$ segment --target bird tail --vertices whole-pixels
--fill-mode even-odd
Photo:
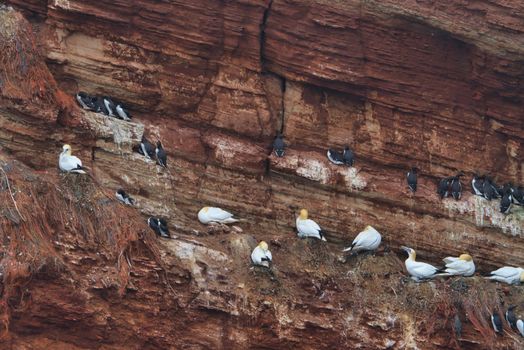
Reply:
[[[87,172],[83,170],[84,169],[86,169],[84,168],[82,169],[76,169],[70,171],[71,173],[86,174],[87,174]]]
[[[352,250],[356,244],[354,243],[349,247],[344,249],[343,252],[352,251]]]
[[[235,223],[241,221],[238,219],[233,218],[229,218],[223,221],[222,222],[222,223],[227,224]]]

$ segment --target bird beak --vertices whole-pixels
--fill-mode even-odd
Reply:
[[[400,246],[401,250],[405,251],[406,253],[410,254],[411,249],[405,246],[401,246],[401,248]]]

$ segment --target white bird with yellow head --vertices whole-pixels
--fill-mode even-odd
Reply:
[[[254,265],[264,266],[269,268],[272,261],[272,255],[270,251],[269,250],[268,245],[265,241],[261,241],[258,245],[258,246],[254,248],[251,255],[251,259]]]
[[[71,146],[68,144],[64,144],[63,149],[59,156],[59,167],[61,171],[75,173],[86,174],[85,169],[82,164],[81,160],[77,157],[71,154]]]
[[[316,222],[308,218],[308,211],[305,209],[301,209],[300,214],[296,220],[296,227],[298,232],[298,236],[302,238],[310,237],[319,239],[323,241],[327,241],[325,237],[324,232]]]

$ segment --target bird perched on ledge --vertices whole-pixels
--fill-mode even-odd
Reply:
[[[436,276],[439,271],[436,267],[427,263],[421,262],[416,261],[416,253],[414,249],[404,246],[400,248],[405,251],[408,255],[408,257],[405,261],[406,268],[412,279],[418,282],[426,280],[431,279]]]
[[[285,148],[286,146],[283,139],[283,136],[279,131],[273,143],[273,150],[276,156],[279,157],[283,157],[285,152]]]
[[[417,180],[418,168],[414,167],[413,166],[409,172],[408,170],[407,177],[407,181],[409,189],[413,192],[416,192],[417,188]]]
[[[151,144],[143,134],[141,141],[139,149],[138,148],[139,153],[152,160],[155,156],[155,148],[152,143]]]
[[[233,218],[233,214],[230,213],[220,208],[214,207],[203,207],[198,213],[198,217],[199,221],[203,224],[218,223],[225,224],[229,224],[234,223],[240,220]]]
[[[157,146],[155,150],[156,157],[157,159],[157,163],[161,166],[165,168],[167,168],[167,155],[160,141],[157,141]]]
[[[334,149],[328,149],[327,154],[328,159],[334,164],[338,165],[342,165],[353,166],[354,161],[354,157],[353,153],[349,148],[348,146],[345,146],[344,151],[340,152]]]
[[[71,155],[71,146],[67,144],[63,144],[63,150],[59,156],[59,167],[62,171],[67,172],[83,174],[86,174],[85,169],[82,165],[81,161],[78,157]]]
[[[446,266],[443,273],[438,274],[438,276],[449,276],[458,275],[468,277],[472,276],[475,272],[475,265],[472,258],[469,254],[462,254],[458,257],[447,257],[443,259]]]
[[[272,261],[272,255],[268,248],[268,244],[264,241],[261,241],[258,245],[252,252],[251,257],[252,263],[255,265],[263,266],[269,268]]]
[[[442,199],[448,196],[449,194],[449,189],[451,182],[453,178],[452,177],[448,177],[440,180],[437,188],[437,192],[439,195],[441,199]]]
[[[367,225],[365,229],[358,234],[353,241],[351,246],[342,250],[345,252],[349,251],[357,253],[361,251],[372,251],[376,250],[379,246],[381,242],[381,236],[379,232],[371,226]]]
[[[166,238],[171,238],[169,234],[169,230],[168,229],[166,220],[159,218],[150,217],[148,220],[148,225],[158,236]]]
[[[462,186],[461,182],[460,181],[460,177],[464,175],[464,173],[463,172],[459,172],[456,176],[452,178],[451,183],[451,191],[452,195],[455,200],[459,200],[461,198]]]
[[[486,277],[488,279],[506,283],[509,284],[519,284],[524,282],[524,269],[519,267],[504,266],[490,273],[490,276]]]
[[[134,199],[127,194],[123,189],[118,189],[115,194],[117,199],[123,203],[127,205],[134,205]]]
[[[498,334],[496,335],[501,335],[503,330],[503,326],[502,321],[497,311],[495,310],[494,309],[491,315],[491,320],[494,331]]]
[[[323,241],[326,241],[323,230],[320,227],[315,221],[308,219],[308,211],[305,209],[301,209],[300,214],[296,220],[296,226],[298,233],[298,237],[305,238],[310,237],[319,239]]]

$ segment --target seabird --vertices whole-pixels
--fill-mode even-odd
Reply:
[[[78,92],[76,95],[76,99],[77,101],[83,109],[89,110],[93,110],[94,108],[93,100],[92,97],[91,97],[84,92]]]
[[[457,313],[454,318],[454,330],[457,337],[457,338],[461,338],[462,326],[462,322],[461,324],[460,318]]]
[[[122,119],[126,121],[130,121],[131,119],[131,117],[129,113],[121,104],[117,104],[116,109],[117,115],[118,115],[120,119]]]
[[[506,184],[504,187],[503,192],[504,193],[500,202],[500,212],[506,214],[508,214],[510,210],[511,205],[513,201],[512,194],[512,189],[510,184]]]
[[[441,199],[442,199],[448,196],[449,194],[449,188],[451,181],[452,178],[448,177],[440,180],[438,185],[437,192],[439,195]]]
[[[154,145],[149,142],[144,135],[142,137],[139,149],[139,153],[140,153],[150,159],[153,159],[155,155],[155,149]]]
[[[512,190],[512,197],[516,205],[524,206],[524,187],[520,186],[516,187],[513,187]]]
[[[115,113],[114,115],[115,109],[115,104],[109,97],[105,96],[104,98],[103,96],[103,102],[109,116],[115,117]]]
[[[461,198],[462,186],[460,181],[460,177],[464,175],[464,174],[465,173],[461,172],[456,175],[456,176],[452,178],[451,185],[451,191],[452,195],[455,200],[459,200]]]
[[[343,152],[343,160],[346,165],[352,167],[354,163],[354,155],[352,151],[350,150],[349,146],[346,145]]]
[[[524,281],[524,268],[505,266],[491,272],[487,279],[493,280],[510,284],[519,284]]]
[[[345,252],[349,251],[357,253],[361,251],[372,251],[376,250],[379,246],[381,242],[381,236],[379,232],[371,226],[367,225],[365,229],[358,234],[353,241],[351,246],[342,250]]]
[[[408,247],[402,246],[401,249],[405,251],[408,255],[408,257],[405,261],[406,268],[412,279],[418,282],[429,279],[433,278],[439,270],[435,267],[427,263],[421,262],[416,261],[416,253],[414,249]]]
[[[220,208],[216,207],[203,207],[198,213],[198,217],[199,221],[203,224],[218,223],[227,224],[234,223],[240,220],[233,218],[233,214],[230,213]]]
[[[500,317],[497,311],[493,309],[493,313],[491,315],[491,320],[494,331],[498,334],[502,334],[503,329],[503,325]]]
[[[409,189],[413,192],[416,192],[417,188],[417,178],[418,168],[414,167],[413,166],[409,172],[408,170],[407,177],[407,181]]]
[[[447,257],[443,259],[444,263],[445,263],[446,267],[443,272],[438,274],[438,276],[449,276],[458,275],[468,277],[472,276],[475,272],[475,265],[472,258],[469,254],[462,254],[458,257]]]
[[[251,256],[251,260],[254,265],[256,265],[263,266],[268,268],[270,267],[269,265],[272,261],[272,255],[268,248],[268,244],[264,241],[262,241],[258,244],[259,245],[253,249]]]
[[[482,196],[484,195],[483,191],[484,179],[477,174],[474,174],[474,175],[471,182],[472,192],[474,194],[478,196]]]
[[[314,221],[308,218],[308,211],[305,209],[301,209],[300,214],[296,220],[296,226],[298,233],[298,237],[303,238],[310,237],[320,239],[323,241],[326,241],[325,234],[318,224]]]
[[[344,156],[343,153],[333,149],[328,149],[327,154],[328,159],[334,164],[338,165],[342,165],[345,164]]]
[[[104,98],[100,96],[98,96],[92,98],[92,102],[94,107],[93,110],[98,113],[101,113],[105,115],[109,115],[109,113],[106,107],[104,102]]]
[[[161,237],[170,238],[169,231],[167,226],[167,222],[164,219],[151,217],[148,220],[148,224],[150,228],[152,228],[155,233]]]
[[[516,328],[517,330],[517,320],[514,310],[516,307],[516,305],[510,305],[507,310],[504,316],[505,316],[505,319],[511,328],[515,330]]]
[[[168,168],[167,167],[167,156],[165,150],[164,150],[160,141],[157,141],[157,144],[155,152],[156,156],[157,162],[160,166]]]
[[[84,168],[80,159],[75,156],[71,155],[71,146],[67,144],[63,144],[63,150],[59,156],[59,168],[63,171],[76,173],[85,174]]]
[[[516,323],[516,326],[518,330],[522,337],[523,336],[524,338],[524,321],[522,319],[518,319]]]
[[[118,189],[116,192],[116,198],[120,201],[127,205],[134,205],[134,199],[127,194],[123,189]]]
[[[489,200],[502,197],[501,196],[500,191],[496,184],[492,181],[490,177],[486,176],[484,181],[483,188],[484,197],[488,200]]]
[[[279,132],[276,137],[273,143],[273,150],[276,156],[279,157],[283,157],[285,152],[285,148],[286,146],[283,139],[283,135]]]

